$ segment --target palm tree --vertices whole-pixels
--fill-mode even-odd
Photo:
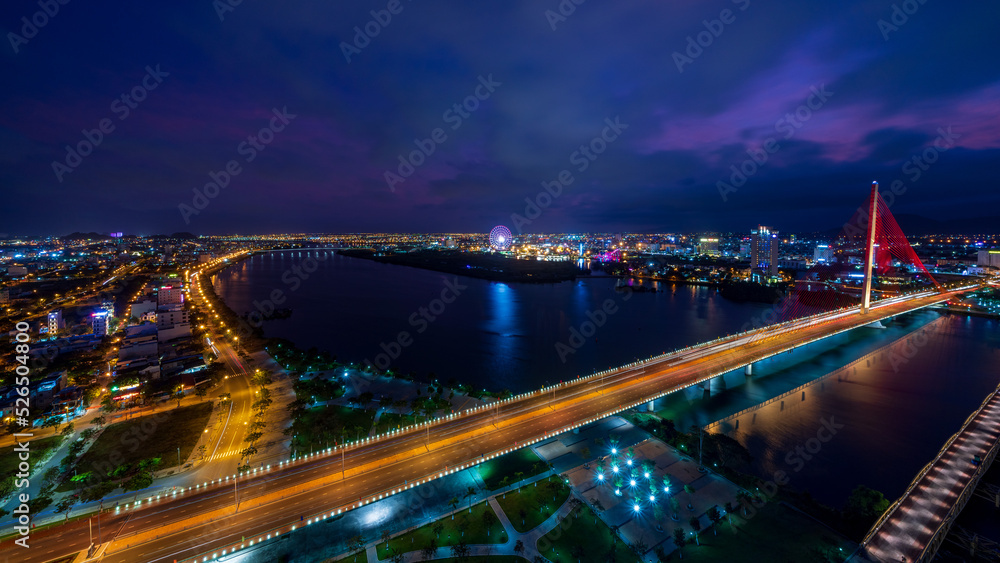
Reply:
[[[721,518],[721,514],[717,507],[713,505],[707,513],[708,518],[712,521],[713,525],[713,534],[717,536],[717,523]]]
[[[524,553],[524,544],[522,540],[518,538],[513,549],[515,555],[520,556]]]
[[[457,497],[453,497],[450,501],[449,499],[449,504],[453,510],[456,508],[460,501]],[[452,520],[454,520],[454,514],[452,514]]]
[[[464,496],[469,498],[469,513],[471,513],[471,506],[473,498],[477,492],[474,487],[469,486],[464,494]]]

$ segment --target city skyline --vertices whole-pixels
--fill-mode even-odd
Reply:
[[[401,3],[385,3],[292,10],[280,7],[193,2],[167,6],[127,6],[110,16],[66,3],[52,16],[35,17],[37,2],[2,7],[8,45],[3,62],[13,83],[0,97],[9,109],[0,122],[7,204],[1,217],[5,233],[59,235],[75,231],[220,234],[235,232],[480,232],[502,223],[519,232],[741,231],[758,222],[796,233],[837,227],[850,217],[866,184],[876,178],[887,193],[898,180],[894,213],[946,220],[997,215],[991,163],[998,157],[994,107],[1000,100],[1000,74],[979,63],[1000,54],[987,29],[994,6],[896,5],[872,1],[840,6],[763,5],[742,0],[710,6],[604,6],[531,2],[470,7]],[[211,181],[227,186],[211,195]]]

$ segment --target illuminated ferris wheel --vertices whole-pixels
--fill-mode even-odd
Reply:
[[[489,241],[490,245],[494,250],[501,251],[507,250],[512,246],[513,238],[511,231],[505,226],[499,225],[490,230]]]

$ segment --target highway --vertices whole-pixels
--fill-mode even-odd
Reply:
[[[239,491],[240,509],[235,511],[233,481],[189,491],[102,516],[104,533],[115,539],[103,557],[103,562],[168,561],[207,556],[286,531],[291,525],[303,526],[308,520],[337,513],[462,468],[580,426],[716,376],[822,338],[949,299],[960,291],[944,293],[926,292],[876,303],[869,315],[859,315],[855,309],[831,313],[713,341],[607,373],[589,376],[509,399],[343,449],[278,466],[240,478]],[[10,540],[0,545],[0,556],[10,561],[43,562],[88,546],[87,521],[77,521],[32,535],[29,553],[12,546]]]

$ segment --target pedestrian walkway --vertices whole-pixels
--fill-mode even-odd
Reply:
[[[918,562],[931,560],[947,533],[953,519],[962,509],[996,452],[1000,438],[1000,391],[996,391],[969,418],[959,433],[946,443],[939,454],[917,477],[904,494],[882,518],[862,544],[858,559],[872,561],[897,561]]]

